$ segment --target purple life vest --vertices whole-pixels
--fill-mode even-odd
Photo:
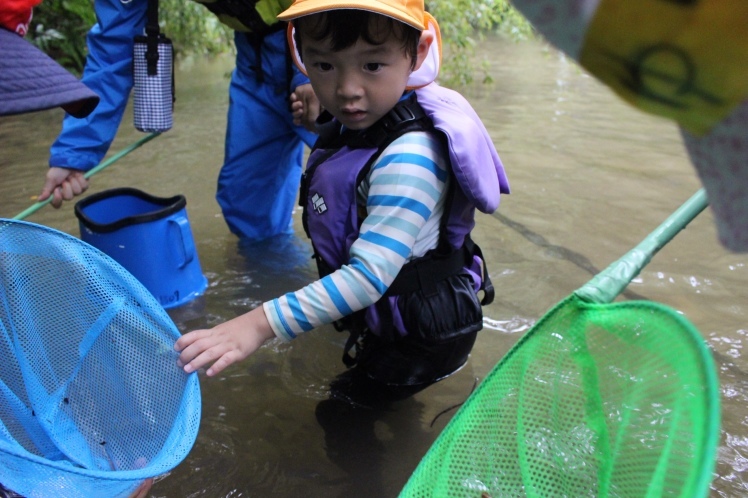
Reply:
[[[451,265],[453,274],[464,269],[469,270],[474,279],[474,290],[483,289],[488,297],[490,281],[486,271],[480,271],[482,256],[468,236],[474,225],[475,208],[490,214],[498,207],[500,194],[510,192],[502,164],[485,128],[466,100],[458,93],[432,83],[402,101],[375,125],[361,132],[349,130],[340,133],[339,123],[332,121],[330,133],[320,131],[320,138],[311,154],[302,181],[300,203],[303,208],[304,228],[312,241],[321,277],[350,262],[349,249],[359,235],[359,228],[363,218],[356,203],[357,189],[378,156],[396,138],[408,132],[437,129],[446,141],[453,178],[450,195],[440,227],[439,251],[443,257],[436,267],[445,268]],[[383,298],[365,311],[366,326],[379,335],[382,331],[381,316],[382,301],[388,301],[392,319],[387,321],[401,336],[408,333],[398,310],[397,300],[400,295],[414,292],[413,283],[423,279],[407,271],[417,266],[425,256],[407,263]],[[434,273],[433,266],[420,273],[428,276]],[[463,248],[469,245],[469,252],[463,255]]]

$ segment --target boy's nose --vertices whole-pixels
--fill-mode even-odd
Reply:
[[[339,78],[336,90],[338,97],[346,99],[353,99],[361,96],[362,92],[361,86],[355,77],[343,75]]]

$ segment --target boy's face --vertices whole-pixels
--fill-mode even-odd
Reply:
[[[340,121],[345,127],[356,130],[366,129],[390,111],[397,103],[405,90],[410,73],[420,66],[427,54],[431,38],[421,35],[415,68],[412,67],[412,60],[406,53],[401,40],[391,32],[377,32],[374,27],[374,39],[387,41],[374,46],[361,39],[351,46],[339,51],[332,51],[329,38],[317,41],[301,32],[302,59],[314,90],[322,106]],[[384,26],[376,22],[374,26]]]

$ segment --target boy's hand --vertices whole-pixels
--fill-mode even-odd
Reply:
[[[185,372],[190,373],[212,362],[206,373],[209,376],[216,375],[230,365],[246,358],[257,350],[266,341],[275,336],[261,306],[245,314],[218,325],[214,328],[192,331],[179,338],[173,348],[180,353],[177,363]]]
[[[154,478],[149,478],[142,482],[140,486],[131,494],[129,498],[146,498],[153,484]]]
[[[43,188],[37,199],[39,201],[43,201],[53,194],[53,199],[51,203],[54,208],[59,208],[62,204],[63,200],[70,200],[87,190],[89,184],[82,171],[72,169],[57,167],[51,167],[48,171]]]
[[[300,125],[312,132],[315,132],[315,122],[321,111],[321,106],[310,84],[305,84],[297,87],[290,97],[291,108],[294,124],[298,126]]]

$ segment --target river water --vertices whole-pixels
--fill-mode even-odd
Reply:
[[[477,84],[464,91],[485,122],[506,167],[513,188],[495,215],[479,215],[475,238],[485,251],[496,292],[495,302],[484,309],[487,324],[465,369],[387,412],[354,417],[338,412],[318,421],[314,411],[327,395],[327,383],[343,369],[339,352],[345,338],[328,326],[288,344],[272,343],[215,379],[202,378],[203,416],[198,440],[187,460],[153,486],[152,497],[339,496],[394,497],[459,404],[531,325],[554,305],[639,242],[700,187],[674,124],[633,110],[568,59],[539,42],[515,43],[493,38],[483,43],[479,56],[486,59],[493,84]],[[177,97],[174,129],[141,147],[94,177],[90,193],[127,185],[161,197],[184,193],[200,260],[210,285],[204,297],[170,313],[181,330],[210,326],[241,313],[282,292],[298,288],[315,277],[296,212],[296,236],[264,244],[242,245],[228,232],[213,196],[222,157],[230,57],[211,60],[185,61],[176,69]],[[748,410],[748,356],[742,347],[748,330],[748,256],[729,253],[718,244],[711,214],[707,209],[648,264],[621,297],[653,300],[676,308],[696,325],[713,354],[721,380],[722,432],[711,496],[745,496],[748,492]],[[0,118],[0,217],[13,217],[31,204],[43,181],[49,145],[58,131],[62,111],[54,110],[30,115]],[[58,210],[46,207],[26,219],[77,235],[78,227],[71,203]],[[133,127],[129,111],[112,149],[114,153],[142,137]]]

